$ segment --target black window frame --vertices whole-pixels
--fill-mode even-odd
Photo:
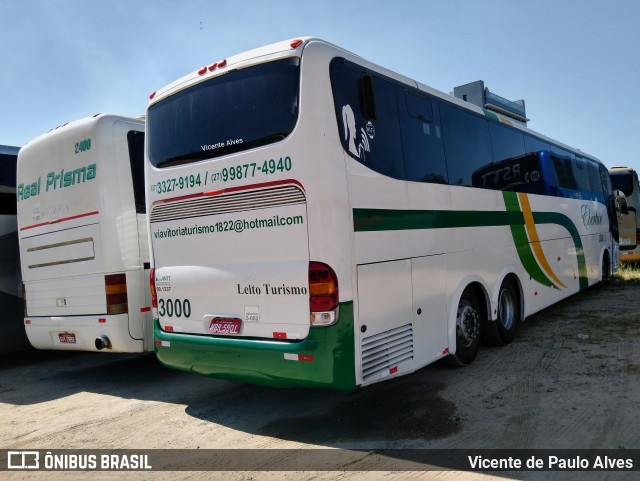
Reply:
[[[371,94],[377,79],[396,86],[397,117],[401,127],[400,138],[393,141],[399,143],[405,170],[398,168],[393,171],[366,163],[351,151],[346,141],[346,135],[340,135],[342,146],[347,154],[369,168],[388,177],[411,182],[441,183],[456,186],[520,192],[531,194],[607,202],[603,186],[596,181],[595,170],[603,167],[602,162],[573,149],[568,149],[524,129],[499,121],[497,117],[486,112],[480,113],[451,101],[431,95],[418,88],[400,82],[347,59],[336,57],[331,62],[330,73],[334,105],[338,122],[338,131],[342,132],[342,114],[338,99],[334,67],[337,62],[346,65],[362,74],[357,81],[358,94],[352,97],[358,99],[358,112],[363,120],[379,120],[378,101]],[[407,131],[404,127],[408,119],[436,126],[442,139],[442,171],[447,174],[438,178],[412,174],[412,165],[409,159],[409,144],[406,140]],[[499,175],[496,170],[508,167],[510,161],[521,159],[526,162],[530,156],[540,156],[538,173],[526,169],[531,180],[534,176],[538,179],[532,182],[523,178],[510,183],[501,178],[492,183],[489,177]],[[470,124],[477,124],[468,128],[473,135],[461,137],[452,125],[462,124],[445,119],[448,115],[457,116]],[[475,139],[475,146],[469,147],[469,139]],[[467,162],[468,168],[460,168],[461,162]],[[451,182],[454,176],[460,177],[458,182]],[[369,85],[369,90],[365,92],[362,85]],[[469,149],[469,155],[465,155],[464,149]]]
[[[131,130],[127,132],[127,143],[134,197],[136,213],[144,214],[146,211],[146,196],[144,170],[145,160],[144,150],[145,140],[145,131]]]
[[[301,64],[299,57],[293,56],[261,63],[244,68],[232,68],[221,75],[217,75],[197,83],[151,105],[147,111],[148,161],[156,168],[165,168],[204,161],[268,145],[284,140],[296,129],[299,119]],[[288,67],[295,69],[295,75],[289,76],[290,84],[285,86],[281,79],[271,85],[281,86],[281,92],[287,92],[289,97],[275,95],[276,91],[264,92],[257,90],[265,88],[264,77],[269,75],[286,77]],[[213,105],[218,105],[222,102],[227,102],[229,111],[243,111],[242,115],[232,119],[226,113],[209,109]],[[216,97],[222,89],[236,88],[237,84],[242,92],[236,92],[232,95]],[[171,108],[182,111],[180,115],[162,116],[160,111]],[[207,102],[189,103],[197,94],[206,97]],[[245,137],[249,123],[256,129],[250,137]],[[224,126],[219,133],[212,126]],[[277,112],[273,105],[279,103],[281,110]],[[197,131],[191,127],[195,124],[200,127]],[[276,123],[276,116],[281,114],[281,118]],[[202,121],[193,121],[196,115]],[[251,92],[254,97],[248,97],[247,92]],[[257,126],[265,129],[260,133]],[[273,115],[265,116],[265,111]],[[207,91],[213,86],[217,89]]]

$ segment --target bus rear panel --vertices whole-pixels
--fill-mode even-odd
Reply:
[[[145,333],[150,331],[150,297],[147,293],[144,268],[148,260],[148,243],[143,210],[135,207],[134,182],[142,193],[141,176],[132,173],[138,158],[141,163],[145,124],[139,120],[107,115],[101,115],[67,124],[39,137],[25,146],[19,155],[17,193],[20,248],[25,300],[25,328],[31,344],[38,349],[47,349],[124,352],[139,352],[145,349]]]

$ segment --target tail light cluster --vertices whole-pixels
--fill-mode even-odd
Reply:
[[[338,321],[338,307],[339,301],[338,292],[338,282],[337,277],[333,269],[329,266],[323,263],[317,262],[310,262],[309,267],[310,319],[313,326],[325,326],[333,324]]]
[[[113,274],[105,275],[105,289],[107,310],[107,314],[111,315],[127,313],[128,311],[128,305],[126,275],[125,273],[121,273],[117,274]]]
[[[150,283],[151,299],[152,313],[152,317],[156,319],[158,318],[158,301],[156,288],[155,283],[155,268],[150,268]]]

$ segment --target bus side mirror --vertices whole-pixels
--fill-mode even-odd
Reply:
[[[616,203],[618,212],[622,215],[628,215],[629,213],[627,201],[625,195],[619,190],[615,190],[614,192],[614,196]]]

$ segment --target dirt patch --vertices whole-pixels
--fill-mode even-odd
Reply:
[[[274,420],[260,429],[258,433],[280,438],[315,444],[347,444],[385,441],[390,442],[405,440],[431,440],[453,435],[461,428],[455,405],[439,396],[439,392],[443,387],[422,382],[415,376],[409,376],[388,384],[380,384],[353,393],[333,405],[326,412],[305,416],[291,417],[285,422]]]
[[[127,355],[52,352],[40,351],[31,355],[3,355],[0,360],[0,448],[47,449],[77,448],[128,449],[281,449],[312,448],[391,449],[406,448],[635,449],[640,449],[640,430],[636,429],[640,413],[640,311],[635,307],[640,295],[640,285],[616,283],[584,291],[526,320],[513,343],[501,348],[483,347],[475,361],[467,368],[452,368],[439,362],[407,376],[349,393],[296,389],[274,389],[206,378],[162,367],[153,354]],[[293,473],[288,479],[378,479],[374,473]],[[287,473],[239,473],[226,473],[213,479],[287,479]],[[212,479],[210,472],[152,474],[154,479]],[[602,473],[573,473],[563,473],[562,479],[602,479]],[[47,473],[47,479],[88,479],[83,473]],[[42,473],[7,473],[6,479],[40,479]],[[514,479],[548,479],[542,473],[509,473]],[[91,473],[90,479],[122,479],[121,473]],[[432,473],[415,473],[400,478],[439,479]],[[451,474],[451,479],[481,479],[479,475]],[[128,479],[148,479],[148,473],[126,475]]]

